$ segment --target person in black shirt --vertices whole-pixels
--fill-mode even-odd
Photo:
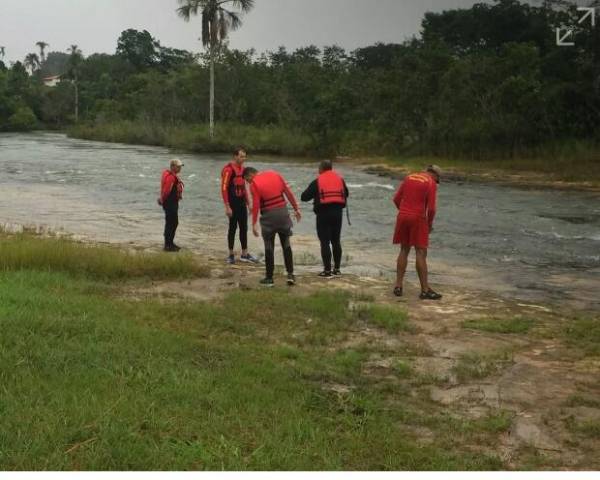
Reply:
[[[318,275],[323,278],[330,278],[341,275],[341,266],[342,254],[341,235],[343,219],[343,211],[346,206],[349,191],[343,178],[334,170],[331,160],[326,160],[320,163],[319,172],[319,177],[311,183],[301,196],[303,202],[313,201],[316,215],[317,232],[321,246],[321,253],[324,271]],[[332,255],[333,257],[333,270],[332,267]]]

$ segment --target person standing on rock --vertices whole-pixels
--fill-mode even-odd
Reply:
[[[321,247],[321,253],[324,270],[318,275],[323,278],[330,278],[341,275],[341,267],[342,253],[341,236],[343,220],[343,211],[346,206],[349,191],[343,178],[334,170],[331,160],[323,160],[320,165],[318,178],[312,182],[302,194],[301,199],[304,203],[313,200],[316,217],[316,228]],[[332,267],[332,255],[333,257],[333,270]]]
[[[170,163],[170,168],[163,172],[161,180],[161,192],[157,203],[161,205],[165,213],[164,246],[164,251],[169,252],[177,252],[181,250],[174,242],[175,236],[179,222],[178,217],[179,203],[182,199],[183,195],[184,185],[179,176],[184,164],[178,159],[173,159]]]
[[[248,253],[248,195],[246,187],[246,183],[243,175],[244,171],[244,164],[247,158],[247,153],[244,148],[239,148],[235,149],[233,159],[222,169],[221,180],[221,192],[225,208],[226,215],[229,219],[228,238],[229,255],[227,261],[231,265],[235,264],[235,255],[234,250],[236,233],[239,227],[239,235],[242,251],[240,258],[241,262],[252,263],[258,263],[257,259]]]
[[[275,238],[278,234],[283,249],[285,264],[287,272],[287,284],[291,286],[296,284],[294,273],[293,253],[290,240],[293,224],[287,206],[288,201],[292,206],[295,213],[295,217],[298,223],[301,219],[301,213],[295,197],[284,178],[278,172],[272,171],[259,172],[251,167],[244,169],[244,178],[251,185],[252,199],[252,218],[253,232],[256,237],[260,236],[257,226],[260,211],[260,222],[265,249],[266,277],[260,283],[268,288],[274,286],[274,258]]]
[[[429,236],[433,229],[433,224],[436,213],[437,189],[441,176],[441,169],[437,166],[431,165],[426,168],[425,172],[408,175],[401,184],[393,199],[398,211],[393,243],[401,245],[401,250],[397,262],[397,279],[394,294],[399,297],[403,295],[403,283],[408,261],[408,256],[413,246],[416,252],[416,268],[421,286],[420,299],[425,300],[440,300],[442,296],[431,289],[428,282],[427,256],[429,243]]]

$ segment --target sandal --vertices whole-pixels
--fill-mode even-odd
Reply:
[[[421,293],[419,298],[422,300],[433,300],[438,301],[436,300],[441,300],[443,296],[441,294],[437,293],[431,289],[430,288],[427,292],[423,292]]]
[[[395,287],[393,292],[396,297],[402,297],[403,295],[403,288],[401,287]]]

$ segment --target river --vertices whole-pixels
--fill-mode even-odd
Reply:
[[[523,188],[473,183],[441,183],[438,217],[430,251],[431,281],[435,286],[452,285],[478,289],[528,302],[568,305],[578,309],[600,309],[600,195],[596,193]],[[174,154],[167,149],[102,143],[70,139],[61,134],[35,133],[31,134],[0,134],[0,161],[1,177],[0,222],[10,228],[29,226],[68,232],[91,240],[123,244],[160,245],[162,241],[163,215],[156,202],[160,174]],[[391,199],[397,186],[395,181],[370,175],[343,165],[341,169],[351,191],[350,207],[352,226],[344,225],[346,272],[362,275],[392,277],[397,249],[390,244],[396,215]],[[177,243],[194,251],[225,257],[225,216],[219,193],[219,174],[228,156],[183,154],[178,156],[186,163],[182,176],[186,186]],[[314,231],[314,217],[310,206],[305,205],[303,221],[295,228],[294,244],[301,274],[318,273],[318,246]],[[291,162],[267,163],[251,156],[248,163],[260,169],[275,168],[285,176],[298,196],[315,176],[316,166]],[[261,252],[260,240],[251,238],[252,252]],[[412,265],[408,280],[416,282]]]

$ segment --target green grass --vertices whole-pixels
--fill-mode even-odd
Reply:
[[[487,318],[467,320],[461,326],[466,329],[482,331],[491,333],[510,334],[522,334],[526,333],[531,329],[535,322],[531,319],[520,317],[516,317],[512,318]]]
[[[457,363],[452,370],[459,381],[463,382],[471,380],[477,380],[486,378],[497,373],[513,363],[512,353],[503,351],[486,354],[472,352],[460,356]]]
[[[415,327],[408,320],[408,313],[400,308],[373,304],[369,305],[360,306],[358,310],[358,318],[380,328],[384,329],[390,333],[407,332],[415,332]]]
[[[568,319],[562,333],[566,340],[568,345],[576,349],[582,354],[588,356],[600,356],[600,317],[581,317],[577,318]]]
[[[422,399],[415,400],[407,388],[383,388],[386,380],[370,377],[361,366],[374,353],[367,348],[344,348],[343,341],[361,323],[350,307],[351,293],[342,292],[321,293],[303,297],[286,290],[235,292],[219,302],[128,300],[119,295],[128,278],[149,273],[122,252],[51,239],[37,243],[25,235],[1,239],[6,262],[0,273],[0,373],[1,396],[0,465],[4,470],[475,470],[502,469],[500,459],[472,448],[483,436],[492,445],[498,429],[475,426],[463,429],[458,443],[452,424],[438,430],[433,442],[423,445],[412,429],[430,415]],[[325,385],[351,385],[349,393],[330,392]],[[63,258],[69,253],[86,267],[79,269]],[[408,373],[408,364],[393,367],[399,377]],[[148,257],[145,263],[162,262],[162,255]],[[90,258],[95,252],[104,261],[97,263]]]
[[[47,238],[26,234],[11,236],[0,234],[0,271],[15,271],[25,269],[51,271],[59,271],[79,275],[90,275],[114,280],[126,278],[143,277],[164,279],[199,276],[204,277],[210,275],[210,270],[204,265],[199,264],[191,255],[184,255],[151,254],[139,252],[126,252],[107,246],[92,246],[65,239]]]
[[[576,394],[569,397],[565,403],[566,406],[571,407],[583,407],[596,408],[600,408],[600,399],[594,398],[588,396],[584,396],[579,394]]]

